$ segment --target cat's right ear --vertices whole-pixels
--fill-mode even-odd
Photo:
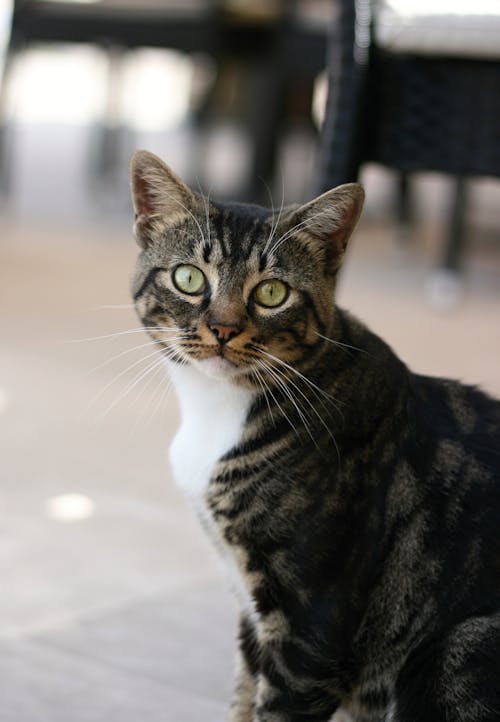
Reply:
[[[191,209],[196,202],[196,197],[194,193],[159,157],[145,150],[138,150],[131,159],[131,191],[135,214],[134,223],[134,235],[139,245],[145,249],[151,237],[151,232],[159,222],[162,226],[174,224],[191,213]]]

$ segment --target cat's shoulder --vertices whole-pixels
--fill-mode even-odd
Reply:
[[[450,378],[429,376],[416,373],[410,373],[410,386],[412,397],[421,401],[420,406],[426,409],[427,415],[437,419],[451,415],[456,425],[464,434],[468,434],[481,427],[496,428],[500,431],[500,400],[493,397],[476,385],[472,385]]]

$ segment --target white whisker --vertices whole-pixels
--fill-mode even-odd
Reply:
[[[163,380],[167,379],[167,388],[171,378],[169,377],[165,367],[158,363],[149,375],[140,393],[133,403],[137,404],[139,399],[143,397],[147,389],[151,386],[151,382],[158,378],[159,373]],[[153,391],[149,396],[147,403],[140,414],[136,419],[130,431],[131,438],[135,433],[139,425],[151,407],[154,400],[158,398],[158,395]]]
[[[273,225],[272,223],[270,234],[267,240],[263,251],[261,255],[266,256],[269,246],[273,239],[280,222],[282,213],[284,206],[284,197],[285,193],[284,184],[284,178],[283,173],[281,174],[282,180],[282,191],[281,204],[277,219],[274,222],[275,214],[275,210],[271,192],[267,183],[265,184],[269,194],[271,202],[273,217]]]
[[[339,461],[340,461],[340,454],[339,450],[338,445],[331,429],[326,422],[322,416],[308,397],[300,388],[297,383],[287,377],[281,372],[283,375],[285,380],[292,385],[292,386],[302,397],[307,403],[318,419],[328,434],[332,441],[335,447]],[[275,369],[276,373],[280,370]],[[321,398],[317,400],[321,402]],[[314,389],[312,389],[312,390],[314,394]]]
[[[128,354],[139,350],[140,349],[157,345],[157,341],[148,341],[148,342],[141,344],[125,350],[113,356],[108,358],[98,365],[89,370],[86,374],[90,375],[116,360]]]
[[[147,376],[164,363],[165,358],[163,355],[151,362],[145,369],[141,369],[134,379],[128,383],[126,387],[122,391],[107,408],[104,413],[100,414],[100,419],[103,420],[123,398],[124,398]]]
[[[354,350],[363,353],[370,355],[369,352],[364,349],[330,338],[318,332],[315,333],[324,340],[334,345],[342,348]]]
[[[300,437],[296,428],[296,427],[286,413],[274,394],[271,388],[267,387],[272,398],[282,415],[286,420],[299,439]],[[261,360],[256,359],[256,363],[265,371],[268,371],[267,365]]]
[[[305,383],[306,383],[321,404],[325,409],[325,402],[329,402],[333,407],[344,422],[344,416],[342,410],[339,405],[340,402],[313,382],[307,377],[299,371],[279,358],[271,354],[268,354],[276,363],[286,368],[294,374]],[[267,354],[263,349],[260,349],[262,353]]]
[[[277,363],[283,366],[296,375],[300,378],[312,388],[314,389],[324,397],[328,399],[331,402],[335,402],[332,396],[318,386],[303,374],[286,362],[272,354],[257,346],[253,346],[252,348],[270,358]]]
[[[126,374],[130,372],[135,367],[160,353],[161,353],[160,349],[155,349],[153,353],[149,354],[142,358],[137,360],[124,369],[109,382],[93,397],[89,403],[88,408],[94,405],[103,395],[110,387]]]
[[[129,303],[127,304],[106,304],[98,306],[92,307],[91,311],[92,310],[96,311],[97,310],[107,310],[124,309],[128,309],[135,308],[135,303]]]
[[[117,338],[122,336],[129,335],[146,331],[179,331],[179,327],[151,326],[142,326],[137,328],[120,331],[93,337],[82,338],[78,339],[67,339],[60,342],[63,343],[80,343],[111,339]]]
[[[173,387],[173,382],[171,378],[168,374],[165,374],[164,381],[164,387],[162,392],[158,399],[157,403],[152,413],[151,418],[154,418],[162,407],[169,395]]]
[[[250,372],[254,375],[263,394],[267,405],[273,426],[275,426],[275,422],[267,392],[269,390],[265,381],[259,371],[259,370],[254,367]]]
[[[182,203],[179,199],[174,196],[170,194],[165,193],[165,196],[177,203],[189,214],[195,223],[200,233],[202,242],[205,243],[206,241],[202,228],[199,222],[195,216],[189,208]]]
[[[269,365],[265,365],[267,371],[273,378],[283,392],[291,402],[295,408],[303,425],[314,444],[317,446],[317,443],[311,431],[308,419],[293,393],[291,389],[287,385],[286,381],[291,382],[286,377],[280,376],[277,369],[272,367]]]
[[[291,237],[300,230],[306,228],[310,225],[312,221],[319,217],[323,216],[328,217],[328,215],[325,211],[321,211],[310,216],[286,231],[275,243],[269,252],[271,254],[275,253],[279,246]]]
[[[208,240],[205,240],[205,243],[208,243],[208,247],[212,246],[211,245],[211,237],[210,218],[209,214],[210,200],[210,196],[212,188],[212,185],[210,186],[207,194],[206,195],[203,193],[198,178],[197,181],[201,197],[203,201],[205,212],[205,217],[207,230],[207,234]]]

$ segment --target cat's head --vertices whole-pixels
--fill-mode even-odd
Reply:
[[[140,319],[153,338],[160,343],[166,355],[174,361],[194,364],[212,376],[229,377],[240,383],[259,385],[261,378],[286,373],[286,368],[304,369],[331,329],[334,315],[335,280],[348,240],[361,212],[364,194],[361,186],[354,184],[343,185],[302,206],[272,210],[246,205],[216,203],[194,192],[157,157],[145,151],[138,151],[132,159],[131,178],[135,217],[134,233],[141,250],[133,281],[133,294]]]

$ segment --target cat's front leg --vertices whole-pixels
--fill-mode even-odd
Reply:
[[[237,656],[236,666],[235,685],[228,718],[229,722],[252,722],[254,716],[257,686],[255,677],[251,674],[246,661],[240,649]]]
[[[493,615],[471,618],[450,629],[442,636],[423,641],[408,657],[397,679],[393,719],[399,722],[500,722],[500,611]]]
[[[259,662],[258,645],[254,626],[246,615],[242,615],[240,619],[239,640],[239,648],[236,663],[235,686],[229,714],[229,722],[252,722],[255,713],[257,685],[257,677],[259,670]]]
[[[257,682],[257,691],[256,708],[253,722],[329,722],[339,705],[338,700],[329,695],[319,694],[312,684],[310,688],[307,682],[303,684],[282,678],[273,673],[273,682],[265,673],[260,673]]]
[[[339,705],[339,700],[333,691],[333,681],[329,676],[325,676],[325,668],[318,660],[318,653],[315,645],[308,647],[307,642],[292,632],[291,624],[284,612],[276,609],[258,619],[254,638],[258,646],[257,689],[255,711],[252,722],[329,722]]]

